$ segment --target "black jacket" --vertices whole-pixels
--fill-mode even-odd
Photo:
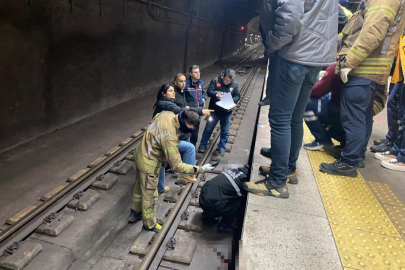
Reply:
[[[202,200],[206,206],[215,208],[219,208],[223,205],[229,201],[234,199],[241,198],[237,193],[235,189],[232,185],[227,177],[222,173],[217,176],[211,180],[207,181],[203,186],[201,190],[200,196],[200,200]],[[239,188],[242,194],[245,195],[246,193],[242,185],[248,180],[247,175],[237,169],[231,169],[226,172],[230,172],[230,174]]]
[[[155,115],[163,111],[170,111],[176,113],[174,114],[178,114],[186,108],[184,107],[180,107],[176,104],[174,99],[169,99],[165,97],[164,97],[155,104],[155,108],[153,113],[153,117],[155,117]],[[195,107],[197,108],[193,108],[201,117],[202,115],[202,107]]]
[[[176,105],[182,108],[184,108],[187,106],[193,107],[189,105],[186,99],[185,92],[185,90],[182,90],[175,86],[175,101]]]
[[[210,83],[207,90],[207,94],[210,98],[209,109],[215,110],[215,114],[219,115],[227,115],[231,114],[231,111],[229,111],[220,107],[215,104],[217,102],[221,100],[216,97],[216,94],[221,93],[228,93],[230,92],[233,98],[234,103],[236,104],[240,99],[240,93],[237,82],[233,80],[229,85],[225,85],[223,84],[221,76],[220,76],[213,78]]]

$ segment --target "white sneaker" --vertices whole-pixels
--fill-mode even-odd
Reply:
[[[375,153],[375,157],[376,159],[384,161],[385,160],[394,159],[397,157],[393,155],[391,155],[389,151],[385,151],[387,152]]]
[[[381,166],[382,166],[388,169],[399,171],[405,171],[405,163],[399,162],[396,158],[392,158],[394,159],[386,160],[381,162]]]

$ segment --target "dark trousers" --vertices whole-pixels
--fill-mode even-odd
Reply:
[[[372,114],[373,104],[377,87],[377,84],[367,79],[353,76],[349,76],[348,82],[343,85],[341,100],[341,115],[340,113],[341,122],[346,134],[346,144],[341,154],[342,160],[351,165],[355,165],[360,157],[364,157],[367,148],[367,144],[372,131],[373,122],[373,118]]]
[[[390,154],[395,155],[397,156],[397,160],[403,163],[405,163],[405,89],[401,87],[398,91],[402,91],[400,93],[400,102],[398,102],[399,106],[398,115],[399,123],[397,140],[395,141],[393,146],[391,150],[390,149]]]
[[[276,55],[271,58],[269,79],[270,81],[270,95],[271,103],[269,113],[269,120],[271,128],[271,147],[272,159],[271,168],[269,174],[273,179],[274,185],[280,187],[285,185],[288,171],[295,171],[297,161],[302,144],[303,136],[303,115],[310,96],[311,91],[321,67],[316,67],[306,66],[288,61]]]
[[[190,142],[195,146],[196,146],[198,138],[199,132],[199,127],[195,129],[191,132]]]
[[[234,220],[239,217],[239,214],[243,212],[242,210],[244,197],[237,198],[229,200],[224,201],[214,206],[205,202],[200,196],[199,203],[201,208],[203,209],[204,215],[207,218],[215,218],[222,217],[222,223],[230,224]]]
[[[394,142],[396,141],[398,137],[398,133],[399,125],[398,120],[400,120],[399,115],[400,101],[401,91],[403,87],[403,82],[399,82],[394,85],[389,94],[389,97],[387,103],[387,112],[388,132],[386,136],[386,137],[389,141]]]
[[[304,119],[310,131],[314,136],[316,141],[321,143],[332,144],[332,138],[338,141],[343,145],[345,144],[345,133],[340,121],[340,107],[331,100],[325,99],[319,99],[311,98],[308,103],[304,113]]]

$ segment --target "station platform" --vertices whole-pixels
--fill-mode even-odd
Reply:
[[[321,162],[334,162],[334,158],[324,151],[308,151],[302,148],[297,165],[299,181],[298,185],[288,185],[290,196],[287,200],[273,197],[263,197],[252,194],[248,195],[245,217],[240,246],[240,269],[258,270],[279,269],[315,270],[362,269],[372,270],[405,269],[405,190],[404,186],[405,176],[403,172],[390,171],[380,166],[380,161],[374,158],[374,153],[366,152],[366,168],[359,170],[359,176],[355,178],[336,176],[325,174],[318,169]],[[270,147],[270,130],[268,118],[269,106],[260,108],[253,159],[253,167],[250,181],[257,181],[265,178],[259,175],[259,165],[271,165],[271,160],[260,155],[260,147]],[[387,131],[386,110],[374,118],[374,128],[370,142],[384,137]],[[304,122],[304,143],[311,143],[314,139]]]

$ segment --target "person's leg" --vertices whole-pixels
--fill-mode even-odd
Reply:
[[[329,129],[327,132],[329,137],[334,139],[338,141],[341,145],[345,145],[345,132],[342,126],[340,118],[340,107],[332,101],[329,101],[327,105],[327,117],[326,115],[327,120],[325,120],[325,121],[329,127]]]
[[[323,108],[321,109],[324,100],[320,99],[311,98],[308,102],[303,116],[306,124],[308,127],[311,133],[315,138],[315,141],[321,143],[326,143],[330,144],[331,143],[331,139],[328,135],[324,124],[321,120],[320,115],[318,114],[323,113]]]
[[[234,229],[232,225],[233,221],[237,218],[238,218],[238,214],[241,212],[242,202],[243,198],[242,197],[231,200],[227,203],[223,208],[219,214],[219,216],[222,216],[221,222],[218,224],[218,228],[217,229],[218,233],[229,233],[233,232]]]
[[[399,120],[398,115],[399,111],[398,110],[398,91],[401,91],[403,86],[403,82],[395,84],[390,93],[389,96],[387,103],[387,112],[388,132],[385,139],[387,139],[391,142],[395,142],[397,138],[398,134],[398,127],[399,129],[398,120]]]
[[[140,173],[141,177],[140,181],[142,197],[142,216],[144,225],[147,229],[151,229],[155,228],[156,222],[156,203],[158,196],[157,188],[158,182],[158,178],[159,178],[158,174],[148,174]]]
[[[183,141],[179,141],[178,148],[182,158],[182,161],[187,164],[194,165],[196,165],[196,159],[195,150],[195,146],[189,142]]]
[[[278,56],[272,59],[278,63],[274,71],[276,76],[271,84],[270,96],[272,101],[269,112],[269,118],[271,129],[272,162],[269,174],[273,179],[275,186],[280,187],[285,185],[286,178],[292,141],[291,135],[292,131],[292,119],[303,82],[305,78],[310,71],[308,67],[285,60]],[[309,93],[307,93],[307,87],[304,95],[306,100],[300,104],[301,114],[301,134],[297,137],[302,136],[302,115],[309,97]],[[297,132],[300,132],[298,127],[294,126]],[[295,117],[296,122],[298,117]]]
[[[359,154],[359,158],[365,158],[365,154],[367,150],[368,141],[369,141],[372,132],[373,122],[373,112],[374,100],[377,88],[376,87],[372,94],[368,108],[366,112],[366,132],[364,140]]]
[[[159,174],[158,187],[158,192],[161,192],[165,190],[165,168],[163,165],[162,167]]]
[[[200,142],[199,149],[204,149],[204,151],[207,147],[208,142],[215,127],[219,120],[218,116],[214,113],[211,113],[209,120],[210,121],[207,121],[203,134]]]
[[[141,182],[142,172],[137,168],[136,167],[135,178],[135,184],[133,192],[131,207],[131,210],[136,211],[134,212],[141,213],[142,211],[142,199],[141,186]]]
[[[218,145],[218,149],[225,149],[227,141],[229,137],[229,131],[231,123],[232,114],[227,115],[223,116],[220,119],[221,133],[220,137],[220,141]]]
[[[289,159],[288,163],[289,171],[295,171],[296,167],[296,161],[298,160],[299,152],[301,148],[303,139],[303,116],[305,109],[306,105],[308,102],[312,88],[316,82],[316,78],[318,74],[322,67],[307,67],[309,71],[304,78],[302,85],[299,92],[298,98],[293,111],[291,122],[291,143],[290,150]],[[330,138],[328,142],[324,137],[326,143],[331,143]]]
[[[357,160],[361,154],[361,150],[364,146],[364,142],[371,126],[372,128],[372,123],[370,123],[370,103],[375,95],[376,85],[374,82],[364,78],[349,76],[349,82],[345,84],[342,92],[341,109],[341,119],[342,125],[346,133],[346,145],[341,154],[343,161],[350,165],[355,165]]]

